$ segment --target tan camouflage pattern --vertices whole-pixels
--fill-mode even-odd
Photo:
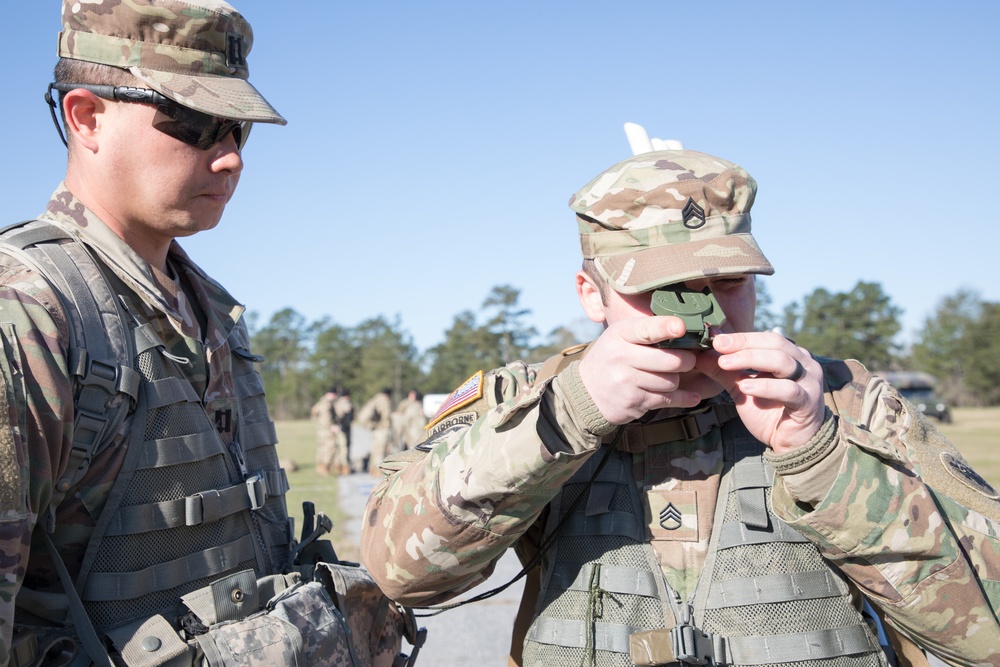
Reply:
[[[423,441],[427,435],[424,428],[427,423],[427,419],[424,415],[422,401],[415,398],[407,397],[398,404],[393,414],[393,428],[398,438],[400,450],[410,449]]]
[[[369,458],[369,469],[374,475],[380,462],[389,454],[394,452],[392,437],[392,420],[393,408],[391,398],[385,392],[378,392],[367,401],[358,412],[356,419],[358,424],[371,432],[371,444]]]
[[[126,69],[153,89],[184,106],[215,116],[247,121],[286,124],[285,120],[248,81],[249,69],[246,58],[253,46],[253,33],[248,21],[228,3],[218,0],[64,0],[62,14],[63,29],[59,36],[57,53],[60,57],[99,63]]]
[[[686,600],[693,593],[702,564],[707,556],[723,468],[723,460],[719,430],[692,441],[653,446],[633,455],[633,472],[645,503],[647,536],[669,585]],[[668,513],[671,506],[676,514]],[[678,513],[681,518],[673,520]]]
[[[756,182],[743,168],[719,158],[688,150],[649,152],[624,160],[595,178],[571,198],[570,207],[577,215],[583,258],[594,259],[599,271],[616,291],[625,294],[634,294],[669,284],[718,275],[773,274],[774,270],[751,235],[750,211],[756,195]]]
[[[66,366],[68,332],[63,311],[45,281],[14,258],[0,252],[0,333],[4,353],[0,360],[0,374],[6,387],[0,407],[10,426],[0,440],[6,447],[0,458],[1,486],[20,490],[6,495],[0,516],[0,665],[6,661],[10,644],[15,599],[23,583],[38,591],[61,590],[44,543],[31,543],[31,535],[40,514],[46,510],[54,481],[63,473],[71,443],[73,416],[72,386]],[[165,352],[191,361],[183,366],[192,384],[202,396],[205,410],[215,424],[217,414],[236,407],[235,380],[231,372],[228,336],[231,331],[249,349],[249,339],[242,317],[245,308],[196,266],[176,243],[171,246],[168,261],[175,272],[183,275],[207,317],[207,330],[202,333],[186,297],[167,276],[157,274],[61,184],[41,216],[82,237],[132,293],[133,306],[147,309],[152,326],[167,346]],[[83,552],[123,461],[122,443],[132,426],[130,418],[122,426],[113,444],[97,455],[76,491],[71,490],[59,508],[54,540],[72,576],[78,571]],[[266,416],[248,414],[248,422],[266,421]],[[225,442],[232,442],[233,432],[219,429]]]
[[[842,416],[825,433],[836,442],[820,441],[810,446],[844,449],[845,457],[828,456],[815,463],[831,462],[839,467],[832,486],[815,506],[801,506],[780,473],[774,487],[774,510],[793,524],[886,613],[890,623],[944,659],[959,665],[1000,665],[1000,630],[996,615],[1000,607],[1000,505],[983,496],[979,512],[951,499],[952,486],[929,486],[917,461],[930,431],[913,428],[913,409],[887,384],[871,381],[858,365],[849,367],[855,377],[836,378],[840,394],[856,394],[856,399],[837,404]],[[536,552],[540,537],[536,522],[560,488],[608,436],[594,435],[577,425],[593,405],[585,391],[575,384],[571,366],[550,380],[535,384],[535,369],[518,363],[487,375],[487,397],[503,397],[469,427],[462,424],[438,434],[425,455],[418,450],[387,459],[381,467],[388,477],[373,490],[363,521],[362,558],[385,594],[408,605],[441,603],[486,580],[506,548],[514,547],[521,554]],[[721,455],[708,436],[698,444],[670,443],[633,455],[635,483],[648,493],[649,511],[669,497],[698,506],[697,541],[676,540],[657,547],[666,579],[687,592],[703,567],[703,525],[710,525],[705,508],[715,504],[714,478]],[[687,538],[695,536],[695,526],[688,526]]]
[[[316,468],[318,473],[322,475],[335,474],[346,474],[349,470],[347,455],[347,440],[336,417],[335,405],[338,398],[328,393],[321,397],[311,408],[311,416],[315,422],[317,444],[316,457]]]

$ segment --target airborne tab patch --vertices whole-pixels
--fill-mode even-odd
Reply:
[[[478,371],[450,394],[441,405],[436,413],[424,428],[429,431],[436,424],[450,414],[478,400],[483,396],[484,384],[484,371]]]

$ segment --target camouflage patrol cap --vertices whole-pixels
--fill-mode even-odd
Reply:
[[[593,259],[599,272],[618,293],[635,294],[670,284],[707,277],[753,273],[771,275],[774,271],[750,233],[750,210],[756,194],[756,183],[742,167],[709,155],[689,150],[666,150],[644,153],[622,161],[595,178],[570,199],[570,208],[576,212],[584,258]]]
[[[62,14],[63,31],[59,34],[58,53],[59,57],[98,63],[126,69],[151,88],[182,105],[214,116],[244,121],[286,124],[285,120],[248,81],[249,71],[246,58],[253,44],[253,32],[248,22],[229,4],[220,0],[64,0]]]

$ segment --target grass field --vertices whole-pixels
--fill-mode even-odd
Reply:
[[[296,462],[298,470],[288,470],[291,489],[288,495],[289,513],[296,517],[296,526],[300,529],[302,520],[302,501],[307,500],[314,502],[318,510],[326,513],[334,522],[333,543],[340,557],[349,560],[358,560],[358,545],[344,538],[343,530],[344,518],[339,506],[336,477],[321,477],[315,473],[314,459],[316,443],[314,426],[309,420],[277,422],[279,441],[278,451],[282,459]],[[954,409],[952,424],[938,424],[939,428],[960,450],[978,472],[996,488],[1000,487],[1000,408],[982,409]]]
[[[939,430],[955,444],[974,468],[995,488],[1000,489],[1000,408],[967,408],[952,410],[953,424],[938,424]]]
[[[332,541],[339,557],[343,559],[357,561],[359,554],[358,545],[344,538],[343,527],[345,518],[340,508],[338,497],[337,477],[325,477],[317,474],[315,468],[316,434],[314,424],[308,420],[280,421],[276,423],[279,440],[278,450],[279,456],[285,462],[295,462],[297,469],[286,468],[291,489],[287,495],[289,514],[295,518],[296,531],[301,531],[303,501],[314,502],[317,511],[326,513],[334,522]]]

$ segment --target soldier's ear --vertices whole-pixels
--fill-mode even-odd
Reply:
[[[579,300],[588,318],[597,323],[602,323],[606,322],[605,306],[600,287],[594,283],[592,277],[582,270],[577,272],[576,277],[576,288]]]
[[[106,101],[90,92],[82,89],[74,89],[64,94],[61,103],[64,115],[67,138],[72,137],[71,141],[92,152],[96,152],[98,146],[100,133],[103,127],[108,106]]]

